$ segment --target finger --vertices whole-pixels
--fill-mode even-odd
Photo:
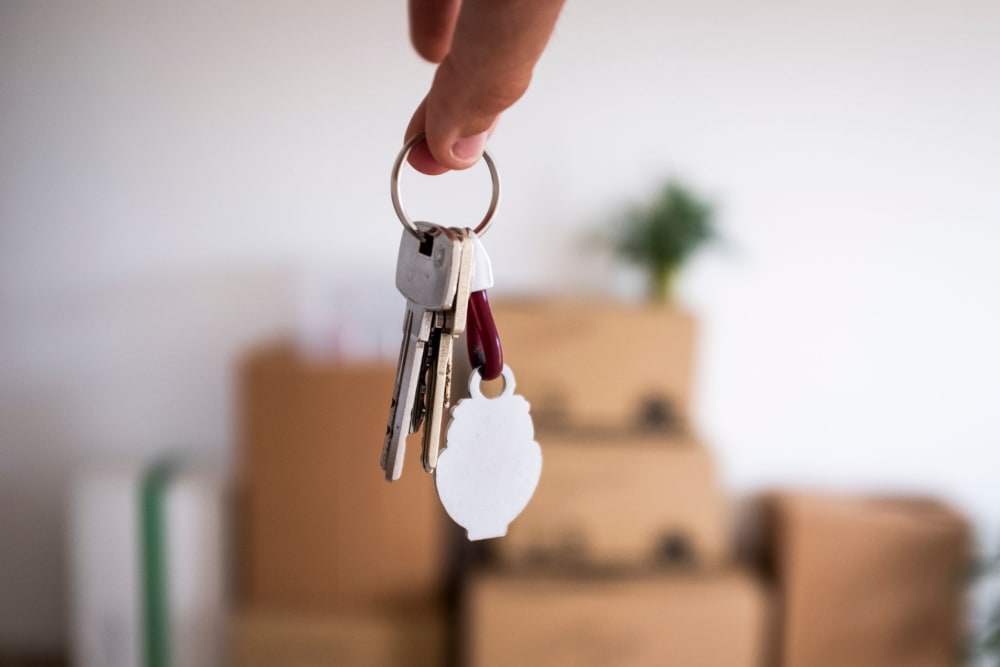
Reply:
[[[425,139],[414,146],[409,153],[407,160],[409,164],[419,171],[428,175],[439,175],[450,170],[438,162],[431,153]],[[404,136],[404,144],[418,134],[425,132],[426,102],[426,97],[418,107],[410,121]],[[487,132],[487,138],[491,137],[496,128],[496,121]]]
[[[464,0],[455,27],[450,50],[438,68],[426,103],[424,124],[429,151],[439,166],[450,169],[464,169],[476,163],[481,155],[490,131],[500,114],[522,96],[530,82],[533,70],[551,35],[564,0]]]
[[[462,0],[408,0],[410,36],[415,49],[422,57],[431,62],[440,63],[450,50],[452,39]]]
[[[450,170],[446,167],[440,165],[431,154],[425,141],[422,141],[413,147],[408,157],[409,164],[415,169],[428,175],[439,175]],[[404,143],[425,130],[426,106],[426,97],[414,113],[408,126],[404,138]]]

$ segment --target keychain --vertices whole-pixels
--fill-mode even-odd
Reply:
[[[425,470],[434,474],[438,494],[448,514],[467,530],[470,541],[505,536],[509,523],[524,509],[534,492],[541,474],[541,450],[535,439],[528,401],[514,393],[515,379],[512,370],[503,363],[502,349],[485,291],[493,286],[492,267],[480,238],[489,227],[499,201],[500,179],[489,151],[482,155],[492,177],[493,193],[486,215],[475,229],[448,228],[428,223],[414,223],[405,213],[399,196],[399,172],[411,149],[424,138],[421,134],[408,141],[398,156],[391,175],[391,197],[404,230],[397,257],[396,286],[407,300],[400,354],[380,464],[389,482],[402,475],[406,435],[423,429],[422,463]],[[464,332],[467,336],[468,350],[473,371],[469,386],[470,396],[452,408],[443,452],[440,448],[443,420],[449,410],[454,339]],[[479,382],[503,377],[504,388],[496,399],[483,396]]]
[[[534,441],[534,430],[527,400],[514,394],[515,380],[510,367],[504,366],[502,372],[504,388],[500,396],[489,399],[482,394],[480,387],[481,378],[477,372],[471,373],[469,390],[471,398],[460,400],[453,409],[447,435],[447,447],[440,456],[436,473],[436,487],[442,503],[453,520],[466,529],[470,541],[505,536],[510,522],[520,514],[532,496],[540,477],[542,462],[540,445]]]

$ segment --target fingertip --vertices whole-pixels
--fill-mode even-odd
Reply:
[[[450,170],[463,170],[474,166],[480,161],[490,138],[495,130],[499,118],[493,118],[487,129],[480,132],[473,132],[463,137],[461,131],[453,132],[442,137],[436,137],[428,134],[427,150],[439,165]]]
[[[488,136],[488,131],[485,131],[471,136],[459,138],[452,144],[449,150],[450,155],[457,163],[462,165],[462,168],[472,166],[479,160],[483,153]]]
[[[421,140],[410,152],[408,158],[408,163],[416,170],[424,174],[432,176],[443,174],[450,170],[448,167],[444,166],[434,158],[426,142]]]
[[[452,38],[460,6],[459,0],[410,0],[409,7],[411,43],[419,56],[432,63],[440,63],[450,50]]]
[[[434,64],[438,64],[446,57],[450,44],[444,40],[432,41],[418,41],[422,37],[413,36],[412,41],[413,46],[418,55],[427,61]]]
[[[443,37],[423,34],[419,34],[415,31],[411,31],[411,42],[414,49],[420,57],[429,62],[435,64],[439,64],[447,55],[450,45],[450,41]]]

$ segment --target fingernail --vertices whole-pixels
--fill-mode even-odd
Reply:
[[[452,145],[450,150],[453,157],[464,162],[478,159],[484,151],[488,133],[483,132],[476,135],[459,139]]]

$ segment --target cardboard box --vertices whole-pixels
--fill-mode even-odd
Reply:
[[[757,518],[762,519],[763,557],[774,573],[783,599],[783,619],[780,636],[780,664],[790,667],[881,667],[901,664],[910,667],[955,665],[960,648],[964,583],[970,561],[970,530],[965,520],[953,510],[932,500],[850,498],[800,494],[777,494],[757,500]]]
[[[492,308],[503,346],[505,358],[516,374],[518,391],[532,404],[532,412],[539,427],[553,424],[622,429],[683,430],[686,424],[691,393],[695,332],[695,321],[687,312],[655,305],[634,305],[605,301],[538,300],[534,301],[498,301]]]
[[[717,484],[710,452],[692,440],[657,436],[619,438],[568,436],[540,433],[536,437],[543,451],[543,470],[536,493],[524,511],[511,525],[505,538],[494,542],[494,548],[502,563],[520,566],[532,564],[595,566],[609,568],[664,564],[710,568],[724,563],[729,555],[729,534],[726,501]]]
[[[442,610],[435,608],[394,610],[357,609],[319,615],[244,611],[237,612],[232,620],[229,636],[230,667],[325,667],[329,665],[356,667],[440,667],[445,661],[447,644],[445,619]]]
[[[353,602],[395,601],[402,598],[425,599],[439,594],[446,560],[444,517],[431,477],[419,465],[419,444],[411,437],[407,453],[407,466],[400,481],[386,483],[379,462],[395,370],[394,365],[346,365],[305,361],[288,349],[277,346],[251,355],[242,368],[240,398],[242,437],[240,456],[241,511],[239,560],[241,601],[253,607],[322,608]]]
[[[468,634],[467,656],[472,667],[511,666],[576,667],[622,665],[633,667],[673,665],[688,667],[760,667],[764,655],[768,609],[767,598],[761,585],[747,573],[733,572],[702,577],[673,575],[628,579],[546,579],[490,574],[478,575],[471,580],[466,599]]]

